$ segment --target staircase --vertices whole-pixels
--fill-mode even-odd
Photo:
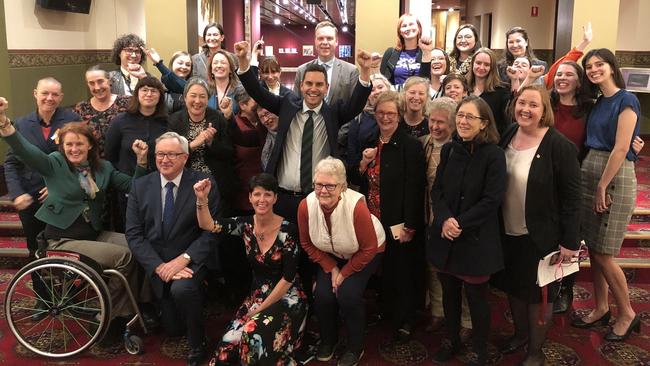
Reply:
[[[13,257],[22,258],[27,258],[29,253],[19,217],[13,207],[12,201],[6,196],[2,196],[0,199],[0,258],[9,258]]]

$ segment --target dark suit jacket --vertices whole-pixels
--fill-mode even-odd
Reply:
[[[200,180],[209,177],[205,174],[184,168],[174,205],[174,221],[166,237],[163,233],[162,216],[161,181],[159,172],[153,172],[135,181],[129,194],[128,200],[125,235],[131,251],[150,277],[153,289],[158,297],[162,296],[163,282],[155,273],[155,269],[161,264],[169,261],[184,253],[189,254],[192,261],[189,267],[196,273],[204,264],[208,256],[214,249],[216,245],[216,240],[213,234],[199,228],[196,215],[196,197],[193,190],[193,185]],[[219,194],[214,183],[209,196],[209,207],[213,217],[216,217],[216,210]]]
[[[15,121],[15,129],[30,143],[46,154],[57,151],[58,145],[51,139],[55,132],[67,122],[74,121],[80,121],[81,117],[77,114],[71,111],[57,108],[51,120],[51,129],[47,141],[43,136],[41,127],[39,122],[40,118],[36,111]],[[31,195],[35,200],[39,197],[38,193],[45,185],[42,175],[26,165],[20,160],[16,156],[10,148],[6,156],[4,165],[5,175],[5,179],[10,197],[12,200],[21,195],[27,193]]]
[[[354,87],[359,77],[358,69],[352,64],[334,57],[334,61],[329,88],[328,98],[329,104],[334,104],[339,101],[347,102],[350,98]],[[304,76],[307,65],[319,62],[315,59],[299,66],[295,77],[293,90],[296,95],[301,95],[300,88],[300,84]]]
[[[581,196],[581,172],[578,157],[578,151],[574,144],[555,129],[551,127],[542,139],[530,168],[526,190],[525,212],[527,228],[530,236],[537,246],[541,253],[547,254],[558,249],[559,244],[569,249],[578,250],[580,243],[579,231]],[[500,144],[505,150],[519,127],[516,123],[503,134]]]
[[[386,227],[402,223],[408,228],[420,230],[423,226],[425,174],[425,167],[424,152],[421,143],[402,129],[398,128],[389,142],[383,146],[380,159],[380,200],[381,222]],[[368,182],[366,173],[362,177],[359,173],[359,162],[349,172],[352,183],[361,186],[360,192],[367,196],[368,192]],[[362,148],[373,147],[377,142],[376,138],[371,141],[366,141]]]
[[[437,170],[431,196],[434,219],[427,236],[427,258],[436,268],[460,275],[476,276],[491,275],[504,267],[499,228],[498,211],[505,192],[507,175],[504,151],[495,144],[478,144],[474,142],[464,142],[455,134],[451,142],[444,145],[441,152],[441,160]],[[452,241],[441,237],[442,224],[450,217],[455,217],[463,231],[459,237]]]
[[[266,172],[275,175],[277,167],[284,149],[284,144],[291,123],[296,114],[302,110],[303,102],[302,98],[293,93],[282,96],[276,96],[260,86],[253,71],[249,70],[243,74],[239,75],[240,80],[249,95],[260,105],[271,112],[279,116],[278,130],[275,143],[266,167]],[[320,112],[323,116],[326,126],[328,141],[331,153],[335,156],[339,149],[337,139],[340,126],[351,120],[362,111],[373,87],[363,87],[358,81],[351,96],[346,102],[340,101],[330,106],[324,101]]]

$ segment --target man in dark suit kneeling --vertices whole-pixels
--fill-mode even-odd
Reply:
[[[206,274],[205,261],[216,245],[216,240],[213,234],[200,229],[197,222],[193,184],[209,175],[184,168],[189,154],[188,140],[173,132],[167,132],[157,139],[155,152],[157,171],[136,180],[129,195],[127,210],[126,236],[130,249],[144,269],[151,283],[153,291],[162,310],[162,322],[166,332],[170,335],[180,335],[186,333],[191,350],[188,356],[188,365],[199,365],[207,356],[204,327],[202,282]],[[218,199],[218,192],[211,192],[208,206],[215,218]]]

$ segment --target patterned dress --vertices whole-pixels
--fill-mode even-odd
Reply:
[[[92,127],[99,146],[100,157],[104,159],[104,139],[106,131],[115,116],[119,113],[126,111],[130,97],[126,96],[118,96],[114,102],[110,107],[103,111],[99,111],[92,107],[90,100],[78,102],[74,109],[74,111],[80,116],[82,120],[86,122]]]
[[[274,243],[266,253],[261,254],[253,229],[253,217],[248,216],[221,220],[222,232],[242,237],[249,262],[253,271],[252,291],[237,311],[218,346],[210,365],[295,365],[292,355],[293,350],[299,346],[306,319],[307,307],[306,296],[302,290],[297,273],[298,251],[296,226],[284,220]],[[250,318],[245,317],[253,305],[260,305],[271,292],[281,278],[294,283],[280,300]]]

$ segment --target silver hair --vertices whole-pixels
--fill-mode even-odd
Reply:
[[[393,86],[390,82],[384,75],[379,73],[375,73],[375,74],[370,75],[370,79],[373,84],[377,80],[383,83],[384,83],[387,88],[387,89],[391,89]]]
[[[155,140],[156,144],[156,145],[161,141],[167,139],[176,139],[180,144],[184,153],[189,154],[189,144],[187,138],[175,132],[166,132],[159,137]]]
[[[210,89],[207,83],[204,79],[194,76],[196,77],[191,77],[186,83],[183,93],[183,98],[185,98],[190,88],[195,85],[198,85],[204,88],[209,97],[210,93]]]
[[[446,97],[439,97],[428,102],[426,107],[430,115],[434,111],[440,110],[444,111],[448,113],[448,123],[451,128],[452,132],[456,130],[455,121],[455,113],[457,108],[457,104],[452,98]]]
[[[317,162],[314,172],[314,177],[318,174],[324,174],[332,176],[336,178],[339,184],[342,184],[345,189],[347,186],[347,182],[346,169],[343,163],[340,159],[335,158],[331,156],[329,156]]]

